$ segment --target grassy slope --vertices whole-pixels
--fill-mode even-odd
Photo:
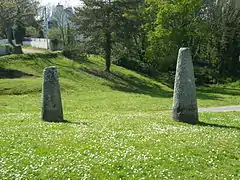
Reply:
[[[50,178],[63,179],[70,177],[74,179],[84,178],[95,179],[138,179],[144,177],[148,179],[161,179],[165,178],[174,179],[228,179],[239,178],[239,151],[240,147],[239,140],[239,112],[223,113],[200,113],[200,120],[205,123],[195,126],[173,122],[170,117],[170,112],[166,111],[172,107],[172,90],[157,82],[120,67],[113,66],[113,73],[108,75],[101,71],[104,64],[101,58],[93,57],[79,59],[78,61],[72,61],[55,54],[29,55],[0,57],[0,68],[13,69],[35,76],[10,79],[0,79],[0,163],[0,179],[22,178],[27,179],[33,178],[42,179]],[[69,123],[60,124],[43,122],[39,119],[41,103],[41,78],[43,67],[56,65],[59,72],[64,110],[64,116]],[[201,107],[225,105],[235,105],[240,104],[240,87],[238,83],[225,87],[198,88],[198,102]]]

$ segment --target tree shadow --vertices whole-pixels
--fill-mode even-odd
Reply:
[[[77,56],[73,58],[68,58],[71,60],[77,63],[81,64],[86,63],[91,64],[95,64],[95,63],[88,59],[89,58],[85,55],[81,55]]]
[[[240,130],[240,128],[239,127],[231,126],[222,125],[216,124],[212,124],[203,122],[199,122],[197,125],[201,126],[210,127],[215,127],[220,128],[231,129]]]
[[[223,100],[223,98],[219,96],[214,94],[215,95],[211,94],[199,92],[197,89],[197,97],[198,99],[207,100]]]
[[[208,93],[221,94],[235,96],[240,96],[240,89],[229,88],[223,87],[209,87],[207,88],[198,88],[198,91],[202,93]]]
[[[240,94],[240,89],[227,88],[219,87],[211,87],[206,85],[206,87],[200,86],[198,86],[196,90],[197,92],[197,97],[198,99],[209,100],[207,99],[214,100],[222,100],[225,99],[218,95],[217,94],[229,95],[234,96],[239,96]],[[174,83],[169,83],[163,80],[157,80],[166,86],[172,89],[174,89]]]
[[[86,122],[73,122],[68,120],[64,120],[62,123],[70,124],[79,125],[90,126],[90,123]]]
[[[38,77],[40,76],[36,76],[32,74],[25,73],[21,71],[17,70],[6,69],[2,67],[0,67],[0,79],[12,79],[16,78],[29,77]]]
[[[81,68],[80,70],[92,75],[93,75],[111,82],[112,83],[104,83],[104,85],[109,86],[111,89],[119,91],[131,93],[135,93],[149,95],[153,97],[165,97],[167,98],[172,97],[172,91],[165,90],[160,87],[161,86],[153,82],[148,81],[142,78],[139,78],[135,76],[131,75],[127,75],[123,73],[118,72],[114,72],[108,73],[104,71],[102,71],[98,69],[93,69]]]
[[[170,90],[166,90],[162,89],[162,87],[156,83],[145,80],[132,75],[127,75],[123,73],[118,72],[114,72],[108,73],[104,71],[102,71],[98,69],[94,69],[80,68],[80,70],[95,76],[106,80],[112,82],[103,84],[108,86],[114,90],[123,91],[121,92],[135,93],[149,95],[153,97],[161,97],[170,98],[173,96],[173,92]],[[216,94],[212,94],[214,93],[218,92],[219,93],[221,92],[226,94],[227,92],[223,91],[222,92],[220,88],[215,92],[214,90],[215,88],[204,89],[198,88],[197,91],[197,97],[198,99],[209,100],[223,100],[223,98]]]
[[[221,95],[238,96],[240,96],[240,89],[229,88],[217,87],[201,87],[197,88],[197,97],[200,99],[204,99],[209,100],[207,99],[216,100],[224,100],[224,98],[219,95],[223,94]]]

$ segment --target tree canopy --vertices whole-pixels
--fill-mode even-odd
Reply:
[[[19,22],[20,21],[24,22],[25,25],[29,24],[35,21],[35,16],[37,11],[38,3],[40,2],[33,0],[11,0],[13,1],[6,0],[2,0],[0,3],[0,20],[1,18],[0,25],[1,31],[3,35],[3,36],[8,37],[11,41],[12,33],[12,28],[15,22]]]
[[[106,62],[106,71],[110,71],[110,66],[111,62],[118,64],[155,77],[159,77],[164,73],[174,74],[178,49],[181,47],[189,47],[192,51],[197,83],[214,83],[230,77],[234,79],[240,75],[240,66],[239,62],[240,42],[239,38],[240,32],[240,9],[236,8],[234,2],[230,2],[223,4],[205,0],[180,0],[176,1],[162,0],[83,0],[83,6],[76,8],[76,17],[74,21],[78,27],[78,34],[83,36],[82,42],[85,46],[90,48],[92,53],[104,54]]]

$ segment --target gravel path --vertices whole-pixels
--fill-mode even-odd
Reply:
[[[223,112],[236,111],[240,111],[240,105],[236,105],[232,106],[226,106],[218,107],[204,108],[199,108],[199,112]]]

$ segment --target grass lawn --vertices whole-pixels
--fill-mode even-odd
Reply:
[[[240,112],[216,113],[200,113],[200,125],[190,125],[171,121],[172,90],[160,83],[131,71],[112,65],[112,74],[103,73],[104,63],[101,58],[92,56],[80,58],[74,61],[67,59],[56,53],[51,54],[41,54],[15,55],[0,57],[0,72],[8,72],[9,77],[4,73],[0,73],[0,179],[147,179],[240,179]],[[42,73],[44,67],[57,65],[59,73],[64,112],[64,118],[68,121],[65,123],[49,123],[40,120]],[[240,105],[240,82],[225,86],[203,87],[198,87],[198,103],[200,107],[211,107],[225,105]]]

